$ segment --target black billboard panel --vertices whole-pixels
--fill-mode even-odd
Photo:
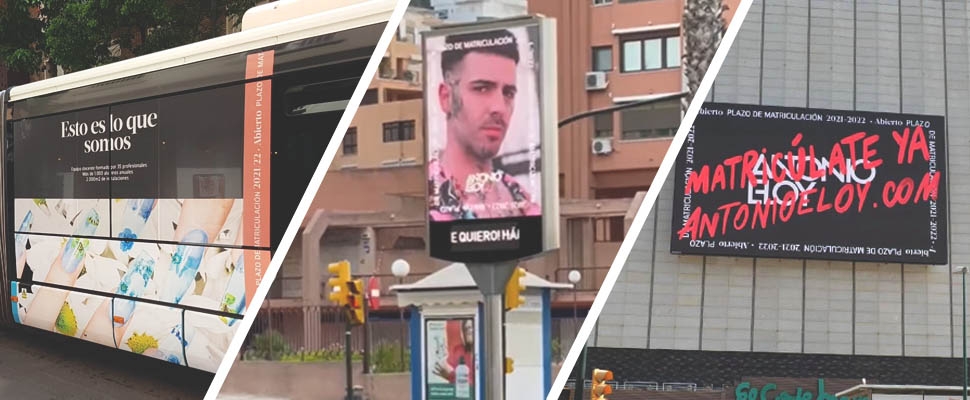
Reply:
[[[714,255],[932,264],[948,263],[946,199],[946,141],[944,117],[932,116],[714,103],[706,103],[699,113],[676,162],[671,242],[671,253],[680,254]]]

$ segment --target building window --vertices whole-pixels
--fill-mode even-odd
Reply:
[[[652,33],[646,36],[621,37],[621,60],[622,72],[632,72],[656,70],[670,68],[676,68],[680,66],[680,38],[675,31],[662,34]]]
[[[613,136],[613,116],[612,112],[607,114],[599,114],[594,116],[593,125],[594,123],[594,137],[599,138],[607,138]]]
[[[642,70],[642,41],[624,41],[622,47],[622,56],[623,60],[622,67],[623,67],[622,71],[625,72],[638,71]]]
[[[646,192],[649,188],[649,186],[634,186],[630,187],[606,188],[599,188],[595,189],[595,199],[630,199],[635,198],[638,192]]]
[[[594,47],[592,50],[592,71],[602,71],[607,72],[613,70],[612,61],[612,46],[606,46],[604,47]]]
[[[612,3],[612,0],[593,0],[593,4],[594,6],[599,5],[607,5]]]
[[[616,217],[598,218],[595,219],[595,242],[622,242],[625,234],[624,217],[622,216],[614,216]]]
[[[414,119],[407,121],[398,121],[386,123],[383,124],[383,141],[386,142],[410,141],[415,139],[415,131],[414,133],[415,123]]]
[[[424,239],[425,238],[419,237],[399,236],[394,242],[393,249],[400,250],[424,250],[426,246]]]
[[[671,137],[676,133],[681,121],[679,102],[668,102],[667,103],[621,110],[621,127],[623,140],[630,140],[665,137]]]
[[[343,155],[356,155],[358,152],[357,131],[356,127],[350,127],[347,131],[342,143]]]
[[[668,68],[679,67],[681,64],[681,38],[677,36],[666,38],[666,43],[667,47],[664,54],[666,55],[666,64]]]
[[[368,89],[363,97],[360,105],[364,106],[366,105],[370,105],[378,103],[378,93],[377,89]]]

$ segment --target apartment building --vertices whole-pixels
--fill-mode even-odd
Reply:
[[[438,6],[481,2],[432,0],[430,9],[410,8],[335,157],[269,296],[274,308],[325,307],[326,264],[343,259],[351,260],[354,274],[378,279],[382,295],[380,313],[397,318],[396,302],[386,288],[400,281],[390,273],[391,262],[404,258],[412,266],[405,283],[421,279],[444,265],[426,255],[424,140],[420,32],[454,20],[441,21]],[[652,180],[682,117],[678,100],[667,103],[609,113],[571,123],[560,129],[561,248],[556,252],[526,261],[522,267],[551,281],[566,282],[571,269],[582,274],[576,290],[555,293],[552,315],[567,319],[586,312],[612,263],[626,230]],[[526,11],[558,19],[559,120],[579,113],[634,101],[680,93],[683,89],[680,29],[685,0],[618,1],[586,0],[529,0]],[[320,345],[310,328],[319,317],[305,315],[304,342],[308,349]],[[728,3],[731,11],[736,7],[737,0]]]

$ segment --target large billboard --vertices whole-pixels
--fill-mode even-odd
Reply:
[[[702,107],[678,157],[675,170],[671,243],[671,252],[678,254],[716,255],[932,264],[947,264],[946,139],[944,117],[935,116],[709,103]]]
[[[506,261],[525,257],[558,247],[558,175],[555,116],[556,110],[554,38],[552,21],[537,17],[435,30],[424,36],[426,137],[427,155],[429,244],[431,257],[469,263]]]

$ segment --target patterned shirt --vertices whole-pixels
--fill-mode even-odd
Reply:
[[[470,179],[464,183],[457,182],[455,177],[448,175],[437,160],[430,160],[429,165],[429,201],[431,220],[438,221],[469,220],[487,218],[529,216],[537,216],[541,214],[541,208],[532,201],[530,197],[513,177],[500,170],[477,175],[486,179]],[[511,198],[508,202],[486,201],[486,195],[497,194],[503,187]],[[468,190],[469,184],[475,187]]]

